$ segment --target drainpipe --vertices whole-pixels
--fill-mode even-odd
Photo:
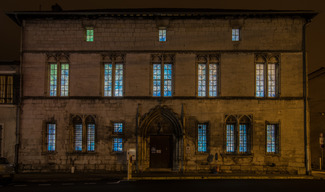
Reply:
[[[20,53],[20,57],[19,74],[20,78],[19,79],[20,84],[19,87],[19,96],[17,100],[16,115],[16,135],[15,154],[15,162],[14,160],[15,168],[15,172],[17,173],[19,169],[19,157],[20,139],[20,117],[21,111],[22,93],[22,72],[23,54],[23,38],[24,20],[21,24],[21,32]],[[16,17],[17,19],[17,14]]]
[[[310,175],[311,174],[310,165],[310,156],[309,137],[308,139],[309,133],[308,119],[307,112],[307,103],[308,105],[307,94],[308,87],[307,82],[307,70],[306,51],[306,27],[310,20],[306,19],[304,24],[303,27],[302,41],[303,61],[303,88],[304,108],[304,138],[305,150],[304,148],[305,155],[305,159],[306,175]]]
[[[139,115],[140,117],[139,112],[139,105],[140,105],[139,103],[137,107],[136,122],[136,129],[135,133],[136,139],[136,171],[139,172],[139,157],[138,152],[139,146],[137,145],[139,145],[138,141],[138,137],[139,121]]]

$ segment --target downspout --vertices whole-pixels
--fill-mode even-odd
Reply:
[[[309,133],[308,119],[307,112],[307,106],[308,102],[307,97],[307,71],[306,52],[306,27],[310,20],[306,19],[304,24],[303,27],[302,41],[303,61],[303,88],[304,108],[304,138],[305,150],[304,148],[305,155],[305,159],[306,175],[310,175],[311,174],[310,165],[309,165],[310,160],[309,153],[310,155],[309,142],[309,137],[308,139]]]
[[[136,139],[136,171],[139,172],[139,157],[138,152],[139,154],[138,150],[139,151],[138,135],[139,123],[139,116],[140,118],[139,111],[139,105],[140,105],[139,103],[137,107],[136,122],[136,129],[135,133]]]
[[[23,38],[24,20],[21,24],[20,22],[21,27],[21,31],[20,52],[20,56],[19,75],[19,96],[17,101],[16,116],[16,135],[15,154],[15,162],[14,160],[15,168],[15,172],[17,173],[19,169],[19,157],[20,139],[20,117],[21,111],[22,93],[22,72],[23,54]],[[17,15],[16,14],[17,21],[19,21],[17,17]]]

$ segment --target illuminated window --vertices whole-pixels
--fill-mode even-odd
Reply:
[[[167,97],[171,97],[173,94],[173,71],[174,55],[170,54],[153,54],[151,60],[152,58],[152,95],[155,97],[162,97],[160,96]]]
[[[256,70],[256,97],[277,97],[278,95],[278,78],[279,80],[278,72],[278,68],[279,62],[278,57],[274,56],[261,55],[257,55],[256,58],[255,62]]]
[[[207,96],[207,93],[210,97],[214,97],[217,96],[217,64],[198,64],[198,95],[199,97],[203,97]],[[209,73],[206,72],[208,71]]]
[[[91,152],[95,151],[95,139],[96,129],[95,120],[93,117],[89,116],[84,121],[78,116],[77,116],[73,119],[74,129],[74,151],[79,152],[83,152],[88,151],[86,152]]]
[[[87,28],[86,31],[86,41],[89,42],[93,42],[94,40],[94,29],[92,28]]]
[[[108,63],[104,64],[104,96],[117,96],[115,97],[123,96],[123,64],[117,64]],[[114,76],[116,78],[113,78],[113,74]],[[114,70],[114,74],[113,72]]]
[[[49,88],[50,96],[58,96],[58,91],[60,94],[60,96],[68,96],[69,94],[69,64],[65,63],[62,63],[58,65],[57,63],[50,63],[49,66],[50,73],[49,74],[50,78],[49,79]],[[60,81],[57,80],[60,79]]]
[[[172,96],[172,64],[153,64],[153,96],[160,96],[162,95],[162,91],[160,90],[163,90],[163,96],[168,97],[168,96]],[[163,65],[163,69],[162,71],[162,67]],[[161,81],[163,81],[163,85],[162,83]],[[162,78],[163,76],[163,80]]]
[[[198,152],[207,152],[207,124],[198,124]]]
[[[159,29],[159,41],[161,42],[165,42],[166,40],[166,29]]]
[[[89,115],[86,119],[87,135],[87,151],[95,151],[95,126],[96,128],[95,124],[95,120],[90,116]]]
[[[234,129],[235,125],[233,124],[227,124],[226,137],[227,137],[226,146],[226,150],[228,153],[232,153],[235,152],[235,134]]]
[[[123,123],[114,123],[114,133],[123,133]]]
[[[266,152],[270,154],[275,154],[279,153],[279,128],[278,124],[267,124],[266,133]]]
[[[10,104],[14,102],[14,97],[13,99],[14,93],[14,77],[11,75],[0,75],[0,104]]]
[[[240,39],[240,29],[232,29],[232,41],[239,41]]]
[[[55,151],[56,137],[56,124],[54,124],[50,123],[52,124],[47,124],[47,151],[51,152],[54,151]]]
[[[82,124],[76,124],[74,125],[75,129],[75,151],[82,151],[82,143],[83,141],[82,136],[83,138],[82,134],[83,130],[82,129]]]
[[[122,138],[113,138],[113,151],[116,152],[122,152],[123,151],[123,147]]]
[[[123,123],[117,122],[119,123],[113,123],[113,151],[116,152],[122,152],[123,150],[123,138],[120,137],[123,137]]]
[[[64,96],[68,96],[69,84],[69,64],[61,64],[61,94],[59,95]]]
[[[231,116],[227,118],[226,127],[226,152],[229,153],[237,154],[250,153],[251,142],[250,135],[251,134],[250,127],[250,122],[251,120],[246,116],[241,117],[239,120],[239,124],[237,123],[237,119],[233,116]]]
[[[153,96],[161,96],[161,64],[153,64]]]
[[[219,56],[217,55],[198,55],[197,58],[197,63],[198,63],[197,67],[198,73],[197,71],[198,76],[198,80],[197,91],[198,97],[204,97],[208,96],[210,97],[214,97],[218,96],[218,76]]]
[[[247,125],[245,124],[240,124],[239,127],[239,152],[244,153],[248,152],[247,151]]]

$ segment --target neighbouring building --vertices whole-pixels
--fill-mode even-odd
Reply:
[[[126,171],[126,152],[130,149],[136,149],[136,159],[134,168],[140,172],[151,170],[167,170],[181,172],[209,172],[217,167],[221,173],[247,172],[260,174],[271,173],[308,174],[310,157],[308,134],[307,81],[305,55],[305,27],[317,13],[313,11],[233,10],[198,9],[111,9],[113,10],[12,12],[6,14],[22,28],[22,42],[21,59],[22,86],[20,124],[19,170],[25,172],[68,172],[73,166],[77,172]]]
[[[0,157],[6,157],[10,163],[16,163],[17,159],[16,158],[18,143],[16,139],[16,135],[18,127],[18,119],[17,112],[18,114],[19,94],[19,71],[20,64],[19,66],[19,61],[0,61]]]
[[[309,99],[310,115],[310,136],[311,144],[310,142],[311,150],[311,164],[312,168],[320,170],[320,158],[322,157],[323,149],[320,144],[320,135],[322,132],[325,137],[325,99],[324,101],[325,95],[325,90],[318,88],[325,83],[325,68],[322,67],[310,73],[308,76],[309,81],[308,82]],[[324,163],[321,168],[324,169]]]

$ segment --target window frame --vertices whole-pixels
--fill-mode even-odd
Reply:
[[[125,122],[123,121],[111,121],[112,127],[111,134],[112,132],[111,142],[112,140],[111,152],[114,154],[119,154],[123,153],[125,149],[124,150],[125,134]],[[121,139],[122,150],[120,151],[116,151],[114,147],[114,143],[115,139]],[[120,132],[115,132],[115,124],[122,124],[122,131]]]
[[[87,26],[89,27],[85,27],[85,41],[88,42],[94,42],[94,31],[95,33],[94,28],[93,26]],[[92,33],[92,35],[88,35],[88,31],[91,31]]]
[[[232,36],[232,42],[237,42],[241,41],[241,28],[238,27],[234,28],[236,27],[232,28],[232,34],[231,32]],[[235,35],[234,33],[235,30]]]
[[[208,154],[210,152],[209,141],[209,133],[210,123],[208,122],[196,122],[196,151],[195,149],[197,155],[198,154]],[[206,141],[206,151],[199,151],[199,125],[205,125],[206,127],[206,139],[205,137]]]
[[[49,123],[49,121],[46,125],[46,142],[47,140],[46,144],[47,152],[54,152],[56,151],[57,137],[56,138],[57,130],[57,126],[55,122],[54,123],[52,122]],[[54,150],[49,150],[49,142],[50,144],[49,139],[50,134],[49,131],[50,125],[54,125],[55,126],[54,129],[55,129],[54,134]]]
[[[196,92],[196,97],[199,98],[215,98],[220,97],[220,84],[221,86],[220,79],[220,55],[218,54],[203,55],[205,54],[201,55],[197,55],[196,60]],[[205,83],[205,89],[204,96],[201,96],[200,93],[199,89],[200,83],[199,84],[200,78],[199,69],[199,65],[205,65],[205,80],[203,80]],[[211,75],[210,72],[210,65],[216,65],[216,82],[215,89],[216,87],[215,95],[210,95],[211,91],[210,92],[211,88],[210,80]]]
[[[70,93],[70,63],[68,62],[49,62],[48,65],[48,96],[51,97],[69,97]],[[67,95],[62,95],[62,89],[61,91],[62,81],[62,76],[64,76],[62,73],[62,65],[67,65],[68,67],[67,72],[68,70],[68,73],[67,78],[68,76],[67,85]],[[51,95],[51,86],[52,88],[51,79],[51,65],[55,65],[54,64],[56,65],[56,86],[55,84],[56,89],[56,93],[55,95]]]
[[[243,155],[244,156],[251,155],[252,153],[252,149],[253,141],[252,137],[253,131],[252,116],[250,115],[234,116],[236,115],[226,115],[225,121],[224,132],[224,153],[227,155],[232,155],[239,156]],[[242,125],[246,125],[246,147],[247,151],[245,152],[241,152],[240,149],[240,126]],[[228,145],[228,133],[227,131],[228,125],[233,125],[234,129],[233,131],[234,135],[233,144],[234,151],[232,152],[228,152],[227,143]],[[244,121],[245,119],[246,117],[246,121]]]
[[[96,140],[97,126],[96,121],[94,117],[90,115],[88,115],[85,119],[85,124],[84,122],[86,133],[85,131],[86,137],[85,141],[86,143],[86,151],[89,152],[95,152],[96,150],[96,146],[97,146],[96,142],[97,138]],[[94,129],[93,134],[93,149],[89,149],[89,125],[93,125],[94,126],[93,129]],[[91,140],[90,142],[92,142]]]
[[[101,95],[104,97],[108,97],[106,98],[113,97],[120,98],[125,96],[125,68],[124,55],[122,54],[120,55],[103,55],[102,67],[101,78],[101,93],[102,91]],[[122,86],[122,90],[118,93],[121,93],[121,95],[115,95],[116,77],[116,73],[117,73],[116,69],[116,65],[122,65],[122,78],[121,82]],[[112,69],[111,80],[111,84],[110,82],[111,89],[110,91],[106,91],[106,69],[106,65],[112,65],[111,71]],[[110,94],[110,95],[108,94],[109,92]]]
[[[97,131],[96,116],[94,115],[74,115],[72,118],[72,149],[73,153],[87,153],[91,154],[92,153],[96,153],[97,139]],[[93,124],[94,126],[94,149],[92,150],[88,150],[88,126],[89,124]],[[81,150],[76,150],[76,125],[81,125]],[[88,120],[88,118],[91,118],[91,120]]]
[[[257,98],[279,98],[280,96],[280,58],[279,54],[255,54],[255,60],[254,64],[255,72],[255,78],[254,97]],[[257,96],[257,65],[262,65],[263,67],[263,96]],[[271,64],[274,64],[274,74],[275,78],[274,83],[275,84],[274,91],[275,92],[274,96],[269,96],[269,86],[270,88],[269,82],[270,84],[269,77],[269,68]],[[271,59],[273,59],[276,61],[271,61]]]
[[[42,151],[41,155],[44,155],[57,154],[57,144],[58,126],[57,121],[53,118],[49,118],[51,119],[42,122]],[[49,134],[48,133],[48,129],[50,124],[54,124],[55,126],[55,150],[51,151],[48,150],[48,138]]]
[[[4,77],[4,84],[3,84],[0,83],[0,105],[5,104],[15,104],[16,101],[15,100],[16,94],[15,96],[16,91],[16,87],[15,82],[16,82],[16,78],[15,74],[0,74],[0,80],[1,80],[1,77]],[[11,78],[12,84],[10,85],[11,87],[11,97],[12,98],[8,97],[8,80],[10,76]],[[1,88],[2,86],[3,85],[4,89],[5,89],[3,95],[4,93],[4,97],[2,99],[1,94]],[[3,103],[2,101],[3,99]]]
[[[151,61],[150,80],[150,95],[155,98],[169,98],[174,97],[175,93],[175,69],[174,54],[155,54],[150,56],[152,57]],[[154,80],[154,65],[160,65],[160,96],[158,96],[154,95],[154,85],[155,87]],[[167,65],[171,65],[171,79],[165,79],[165,66]],[[171,95],[164,95],[164,91],[165,81],[170,81],[170,85],[167,83],[171,90],[170,91]]]
[[[280,122],[272,122],[266,121],[265,124],[265,152],[266,156],[281,156],[281,124]],[[267,151],[268,139],[268,133],[267,128],[268,130],[268,125],[274,125],[277,133],[275,136],[275,152],[269,152]]]
[[[158,30],[158,41],[161,42],[167,42],[167,28],[165,27],[159,27]],[[162,31],[162,35],[161,33]]]

